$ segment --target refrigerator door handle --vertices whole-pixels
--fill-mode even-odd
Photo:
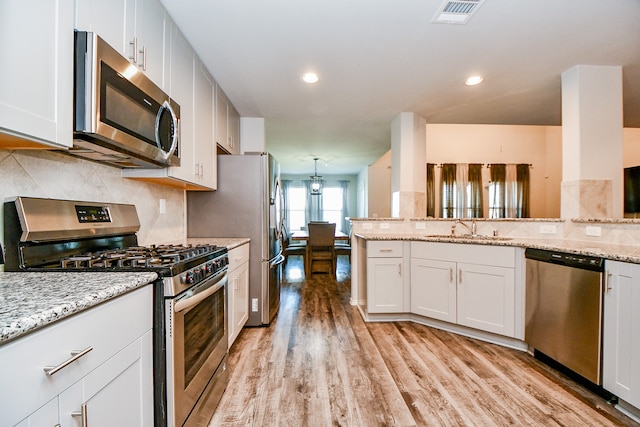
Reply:
[[[283,263],[285,259],[285,258],[281,251],[278,255],[273,258],[269,260],[263,260],[269,262],[269,267],[272,268],[278,265]]]

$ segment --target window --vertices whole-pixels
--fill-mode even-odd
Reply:
[[[323,203],[322,217],[323,221],[327,221],[332,223],[336,223],[336,229],[342,232],[342,218],[344,218],[343,209],[343,190],[339,187],[329,187],[325,186],[322,193]]]
[[[288,229],[292,231],[301,229],[306,226],[305,212],[306,200],[306,189],[302,186],[289,186],[288,188],[286,200],[287,200],[287,207],[286,216],[288,223]]]
[[[309,221],[319,220],[332,222],[336,224],[336,230],[349,233],[348,224],[344,217],[348,217],[347,204],[347,195],[348,181],[324,181],[321,195],[311,195],[309,191],[309,181],[300,181],[282,180],[285,200],[285,224],[290,231],[295,231],[303,229]]]

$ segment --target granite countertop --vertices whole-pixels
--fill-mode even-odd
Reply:
[[[0,277],[0,345],[62,319],[143,286],[154,281],[157,277],[156,272],[133,273],[101,272],[1,272]]]
[[[246,243],[250,242],[250,238],[243,238],[209,237],[204,237],[200,238],[186,238],[186,244],[191,244],[195,245],[202,244],[211,244],[219,246],[226,246],[228,250],[234,249],[234,248]]]
[[[527,248],[534,248],[559,251],[581,255],[595,256],[613,260],[640,264],[640,246],[606,243],[590,242],[566,239],[538,239],[511,237],[483,237],[475,238],[463,236],[452,237],[445,235],[422,235],[407,233],[373,233],[357,232],[354,236],[367,240],[395,240],[426,241],[485,245],[502,246],[515,246]]]

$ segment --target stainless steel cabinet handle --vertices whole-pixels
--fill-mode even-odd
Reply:
[[[88,427],[87,414],[87,405],[86,403],[81,405],[81,411],[79,412],[72,412],[70,415],[73,417],[81,417],[82,425],[82,427]]]
[[[605,293],[608,293],[611,289],[612,291],[612,285],[611,287],[610,281],[612,274],[609,270],[607,270],[605,276]]]
[[[398,275],[401,276],[402,276],[402,264],[398,264]]]
[[[137,38],[134,38],[133,40],[129,42],[129,46],[130,45],[132,49],[132,53],[129,57],[129,58],[134,64],[137,63],[137,54],[138,50],[137,45]]]
[[[462,269],[460,268],[458,272],[459,276],[458,277],[458,282],[461,283],[462,283]]]
[[[53,375],[70,364],[74,362],[89,352],[93,350],[93,347],[87,347],[86,349],[79,351],[72,351],[71,353],[72,357],[63,362],[57,366],[53,367],[49,366],[45,366],[43,369],[47,376],[51,376]]]
[[[392,249],[381,249],[378,251],[386,253],[391,252],[392,252]]]
[[[140,48],[138,51],[138,53],[142,55],[142,59],[141,63],[139,60],[139,68],[140,68],[144,71],[146,71],[146,46],[143,46],[141,50]]]
[[[450,267],[450,282],[453,282],[454,281],[453,274],[454,276],[454,271],[452,267]]]

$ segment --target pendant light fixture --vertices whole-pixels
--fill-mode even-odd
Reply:
[[[314,158],[314,175],[310,176],[311,180],[310,189],[311,191],[311,195],[321,195],[322,191],[322,176],[317,175],[317,164],[318,158]]]

